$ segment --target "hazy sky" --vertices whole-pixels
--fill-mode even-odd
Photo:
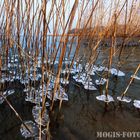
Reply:
[[[119,1],[119,6],[118,11],[119,11],[126,0],[99,0],[100,4],[102,1],[103,3],[101,8],[99,5],[93,14],[94,19],[96,16],[97,20],[100,20],[100,17],[103,17],[103,24],[104,24],[108,22],[109,17],[111,17],[114,11],[118,1]],[[68,19],[71,10],[75,1],[76,0],[64,0],[67,2],[65,8],[65,24]],[[85,9],[85,13],[83,15],[83,20],[85,20],[87,19],[89,14],[90,14],[90,8],[92,7],[92,3],[93,4],[95,4],[97,0],[92,0],[91,0],[88,5],[86,11]],[[77,23],[78,16],[80,4],[84,2],[85,3],[84,6],[85,6],[87,1],[90,1],[88,0],[79,0],[79,5],[76,12],[73,23],[73,26],[71,27],[75,28]],[[42,5],[41,4],[43,0],[34,0],[34,9],[36,9],[39,4],[39,10],[37,11],[40,11],[42,7],[41,7]],[[46,14],[47,12],[47,18],[50,11],[50,9],[52,4],[52,0],[49,0],[47,5],[47,9]],[[134,7],[138,8],[136,7],[140,6],[140,0],[134,0],[134,6]],[[26,6],[25,5],[25,0],[20,0],[22,9],[25,10]],[[52,34],[53,28],[53,21],[52,19],[49,25]],[[130,9],[130,7],[132,4],[132,2],[133,0],[128,0],[128,9]],[[1,0],[0,5],[1,8],[4,1],[4,0]],[[33,14],[33,7],[30,12],[31,17]],[[60,3],[61,0],[55,0],[58,6],[58,3]],[[35,21],[37,21],[38,17],[39,14],[37,14],[35,18]],[[122,13],[125,13],[125,7],[122,11]],[[100,14],[101,12],[99,11],[104,11],[101,13],[106,13],[104,14]],[[56,14],[54,17],[54,22],[56,18]],[[56,11],[56,7],[55,6],[54,11]],[[122,17],[122,22],[124,19],[124,17]],[[42,28],[42,25],[40,25],[40,28]],[[2,19],[2,15],[0,18]],[[61,32],[61,28],[59,31]],[[7,1],[6,1],[4,2],[9,2]],[[94,3],[92,2],[94,1]],[[26,17],[25,18],[26,20]]]

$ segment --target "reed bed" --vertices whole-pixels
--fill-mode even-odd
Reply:
[[[105,78],[107,79],[105,88],[105,103],[109,103],[108,96],[109,98],[109,79],[111,76],[111,71],[112,66],[115,66],[118,74],[122,66],[123,61],[121,58],[123,52],[133,38],[139,38],[140,34],[140,18],[139,13],[140,5],[140,1],[130,0],[120,0],[112,1],[100,0],[86,1],[75,0],[71,1],[67,0],[21,0],[1,0],[0,7],[0,89],[1,91],[0,98],[4,99],[20,120],[30,132],[30,129],[12,106],[12,104],[8,101],[4,92],[6,87],[5,84],[7,80],[9,85],[16,80],[19,80],[25,88],[27,96],[26,100],[37,104],[37,108],[39,108],[39,112],[36,119],[39,125],[38,126],[39,131],[38,138],[39,140],[43,139],[44,129],[46,134],[46,139],[51,139],[51,135],[49,125],[51,122],[51,114],[56,106],[54,106],[57,95],[59,99],[59,111],[63,106],[63,99],[68,96],[65,94],[66,90],[66,82],[68,81],[72,71],[75,68],[78,74],[77,78],[81,76],[84,71],[91,72],[93,67],[97,62],[97,61],[100,56],[100,49],[104,48],[104,53],[109,51],[107,59],[103,60],[99,65],[104,66],[109,70],[106,72],[105,67],[101,74],[96,71],[95,73],[99,75],[100,79]],[[80,53],[81,47],[85,46],[91,49],[87,57],[86,52]],[[45,121],[45,124],[42,124],[42,118],[45,117],[46,112],[48,112],[48,120]],[[133,80],[133,77],[122,95],[122,99]],[[46,102],[49,96],[49,105],[46,109]],[[88,80],[88,74],[86,74],[86,78],[85,84]],[[61,87],[61,82],[64,82],[64,88]],[[116,42],[118,38],[122,38],[120,42]],[[136,42],[136,46],[138,46],[140,42]],[[138,65],[135,75],[139,68]],[[37,84],[40,86],[37,90]],[[36,97],[40,101],[35,100]],[[104,94],[103,90],[101,94]],[[50,91],[50,86],[52,86]]]

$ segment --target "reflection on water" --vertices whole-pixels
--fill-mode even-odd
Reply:
[[[120,96],[126,87],[128,83],[131,76],[140,62],[140,48],[137,47],[130,55],[132,48],[130,47],[125,50],[122,59],[122,64],[120,70],[124,72],[125,76],[121,77],[117,77],[111,76],[109,84],[109,95],[111,95],[116,102],[110,102],[106,109],[106,103],[96,100],[96,96],[100,96],[100,91],[106,87],[103,85],[96,85],[97,90],[92,90],[92,91],[84,89],[84,84],[80,83],[79,82],[77,86],[76,80],[73,79],[73,73],[70,77],[69,83],[66,87],[68,96],[70,101],[63,103],[62,109],[59,113],[57,106],[58,106],[58,102],[54,103],[56,108],[50,116],[51,123],[50,126],[52,135],[54,140],[91,140],[96,139],[96,131],[140,131],[140,113],[133,105],[133,101],[129,104],[123,103],[120,104],[117,100],[117,96]],[[22,140],[25,138],[21,136],[20,129],[21,123],[19,120],[11,110],[5,101],[0,105],[0,140],[10,140],[12,137],[12,140]],[[10,102],[21,116],[23,120],[30,120],[34,121],[32,111],[34,104],[25,101],[26,94],[23,92],[24,88],[23,85],[18,82],[11,82],[15,85],[6,84],[12,88],[12,90],[9,89],[6,93],[10,92],[11,95],[7,97]],[[140,94],[140,80],[134,80],[127,93],[128,97],[129,97],[133,100],[135,99],[139,100],[140,98],[139,94]],[[98,59],[97,64],[101,62],[105,59],[108,60],[108,51],[104,51],[102,50],[99,58]],[[97,74],[92,75],[92,80],[94,81],[100,78]],[[114,69],[115,68],[116,64],[113,64]],[[139,70],[138,76],[140,76],[140,72]]]
[[[24,124],[21,125],[21,127],[20,127],[20,131],[23,137],[24,136],[27,139],[28,138],[34,137],[38,135],[38,126],[34,122],[31,121],[25,121]],[[26,127],[25,126],[26,125]],[[26,128],[26,127],[28,127]],[[24,124],[25,124],[25,125]],[[28,129],[27,129],[28,128]]]
[[[20,140],[24,139],[21,135],[20,130],[19,132],[21,123],[19,120],[15,115],[13,112],[6,103],[5,101],[4,103],[0,105],[0,139],[3,140],[11,140],[9,139],[16,140]],[[16,92],[13,94],[7,97],[7,98],[19,114],[22,118],[24,120],[31,120],[32,118],[31,111],[32,113],[32,107],[33,105],[24,101],[25,96],[21,90],[16,88]]]
[[[81,85],[80,87],[75,86],[75,84],[72,84],[71,87],[68,93],[70,99],[67,105],[62,107],[62,113],[64,116],[64,122],[61,122],[59,129],[56,129],[55,138],[53,139],[66,140],[90,140],[97,139],[96,136],[96,132],[99,131],[140,131],[140,111],[136,109],[133,105],[133,101],[129,104],[121,102],[123,103],[120,104],[118,100],[117,102],[117,97],[118,95],[119,97],[126,87],[129,81],[131,76],[140,62],[140,48],[137,47],[133,53],[129,53],[132,52],[132,48],[130,47],[126,49],[125,50],[121,58],[122,62],[121,69],[125,74],[125,76],[123,77],[118,77],[118,78],[111,76],[109,84],[109,94],[114,98],[115,102],[110,102],[107,109],[105,108],[106,104],[97,100],[96,101],[96,96],[98,96],[100,90],[96,91],[88,91],[83,88],[85,87]],[[135,79],[131,85],[127,93],[128,97],[133,100],[136,99],[140,100],[140,81],[136,79]],[[100,57],[98,59],[97,63],[98,63],[102,62],[105,58],[107,61],[108,57],[108,51],[101,51]],[[83,48],[83,52],[88,48]],[[117,59],[118,54],[116,54],[116,58],[113,59]],[[114,69],[116,66],[114,63],[113,65]],[[137,75],[140,76],[140,70]],[[95,79],[99,79],[95,76],[94,77]],[[74,81],[71,81],[71,83],[74,83]],[[103,88],[105,87],[101,87],[99,88]]]

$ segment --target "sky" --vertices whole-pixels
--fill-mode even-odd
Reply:
[[[100,2],[103,1],[103,7],[98,7],[93,14],[93,17],[96,17],[98,21],[101,18],[99,17],[103,17],[103,24],[107,24],[108,22],[109,17],[111,17],[114,11],[118,1],[120,1],[119,4],[119,8],[120,10],[122,6],[126,0],[99,0]],[[67,21],[70,14],[70,12],[72,9],[73,5],[75,1],[76,0],[64,0],[68,2],[68,4],[66,4],[65,11],[65,24],[66,22]],[[74,19],[73,23],[72,28],[75,28],[78,20],[78,15],[80,12],[79,10],[82,2],[86,3],[83,5],[85,6],[87,1],[89,1],[89,0],[79,0],[79,7],[77,9]],[[85,14],[83,14],[83,21],[87,19],[90,14],[90,8],[92,7],[93,1],[94,1],[94,5],[95,4],[97,0],[92,0],[90,0],[88,7],[87,5],[87,9],[85,10]],[[49,0],[47,6],[46,15],[46,19],[48,19],[48,15],[51,8],[52,2],[54,0]],[[40,6],[42,6],[41,4],[43,0],[34,0],[34,9],[36,9],[39,4],[39,9],[43,8]],[[138,5],[140,8],[140,0],[134,0],[134,8],[135,6],[137,9]],[[21,8],[24,10],[26,9],[25,4],[25,0],[20,0],[21,4]],[[53,20],[51,20],[51,22],[49,24],[50,31],[52,34],[53,30]],[[130,9],[130,7],[132,4],[132,2],[133,0],[128,0],[128,9]],[[35,18],[35,21],[37,21],[39,13],[39,11]],[[30,12],[31,17],[33,14],[33,7]],[[105,14],[99,14],[101,10],[104,11]],[[4,0],[1,0],[0,7],[2,7],[2,2],[3,4]],[[57,6],[59,2],[61,1],[59,0],[55,0],[57,4]],[[121,11],[124,13],[125,13],[125,8]],[[56,14],[54,17],[54,22],[56,18]],[[62,32],[62,29],[60,29],[59,32]],[[2,20],[2,16],[1,15],[0,20]],[[124,20],[123,16],[122,18],[122,22]],[[56,8],[54,8],[54,11],[56,11]],[[40,25],[40,28],[42,28],[42,25]],[[3,12],[4,14],[6,13],[4,12]],[[111,8],[111,13],[110,11]],[[28,0],[30,1],[32,0]],[[7,0],[6,2],[8,2]],[[139,11],[140,13],[140,10]],[[25,18],[26,20],[26,17]]]

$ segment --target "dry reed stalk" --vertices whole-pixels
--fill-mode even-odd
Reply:
[[[78,36],[78,40],[76,50],[74,54],[74,56],[72,60],[71,66],[72,66],[75,58],[77,57],[80,47],[81,40],[83,39],[84,33],[85,32],[90,21],[91,21],[92,15],[95,9],[98,4],[99,1],[97,1],[95,5],[94,6],[94,7],[91,12],[89,17],[85,25],[82,30],[81,34],[79,35]],[[82,15],[85,10],[84,8],[83,10],[83,4],[82,7],[81,11],[82,11],[80,16],[78,22],[77,26],[80,25],[81,19],[82,19]],[[88,1],[85,7],[86,8],[88,4]]]
[[[78,54],[78,52],[80,48],[80,44],[79,37],[78,38],[78,42],[76,46],[75,45],[76,49],[76,50],[71,62],[69,70],[70,69],[71,69],[73,65],[76,54]],[[80,28],[80,24],[82,17],[82,15],[85,9],[82,8],[84,8],[83,4],[84,6],[84,1],[81,7],[81,10],[79,11],[82,11],[81,14],[80,13],[78,17],[79,19],[77,22],[76,28]],[[76,36],[78,35],[74,33],[72,36],[70,47],[70,49],[68,53],[68,59],[69,61],[71,50],[72,52],[73,41],[74,43],[75,36]],[[70,71],[66,77],[66,80],[68,80],[70,73]],[[59,110],[61,107],[62,101],[60,101]],[[89,2],[88,1],[85,7],[87,7],[87,6]],[[79,75],[80,77],[80,74]]]
[[[116,12],[114,16],[113,29],[112,42],[111,46],[110,47],[110,52],[108,66],[108,70],[110,70],[112,66],[112,58],[114,54],[115,50],[113,53],[114,46],[115,47],[116,33],[116,22],[117,24]],[[108,91],[109,83],[110,71],[108,71],[107,75],[106,88],[105,90],[106,100],[108,100],[107,95],[108,97]]]
[[[116,1],[115,2],[111,1],[111,7],[109,19],[107,27],[104,30],[100,31],[96,28],[85,36],[85,31],[86,33],[88,27],[92,27],[92,24],[98,25],[102,25],[103,17],[107,15],[104,9],[103,1],[96,0],[95,5],[93,2],[90,13],[86,12],[90,6],[90,1],[81,1],[80,9],[78,6],[79,1],[75,0],[74,4],[67,21],[66,20],[66,8],[67,4],[70,4],[68,0],[67,1],[61,0],[57,2],[53,0],[51,7],[47,12],[46,8],[50,3],[46,0],[41,1],[41,5],[37,4],[35,10],[35,0],[29,1],[25,0],[25,8],[22,7],[22,0],[12,0],[8,1],[4,0],[4,2],[0,4],[0,17],[3,16],[0,22],[0,29],[3,29],[5,36],[2,36],[4,40],[3,41],[2,52],[6,52],[5,60],[4,64],[7,68],[8,60],[8,56],[11,49],[12,48],[14,52],[13,53],[15,58],[16,49],[18,50],[19,59],[22,67],[17,69],[20,74],[20,70],[24,71],[26,62],[27,62],[28,72],[28,78],[30,75],[32,66],[29,62],[33,61],[33,74],[34,80],[37,75],[35,70],[37,65],[37,58],[41,52],[42,54],[42,69],[41,67],[42,73],[42,108],[40,118],[45,111],[45,103],[47,96],[47,92],[44,97],[44,83],[47,89],[51,79],[48,80],[46,85],[45,80],[44,73],[47,72],[52,75],[54,75],[54,63],[59,51],[61,51],[57,73],[56,78],[54,85],[54,89],[52,99],[52,103],[50,109],[53,110],[54,99],[59,83],[60,74],[62,67],[63,61],[65,57],[66,49],[70,37],[72,37],[70,44],[70,49],[67,56],[69,60],[72,49],[72,47],[75,37],[79,37],[78,38],[76,46],[76,50],[73,57],[70,66],[70,70],[75,60],[78,56],[79,50],[81,45],[81,41],[85,38],[90,38],[88,47],[91,46],[92,52],[95,56],[91,56],[88,62],[91,64],[95,63],[99,55],[100,54],[96,52],[100,44],[109,32],[109,30],[111,27],[110,25],[114,20],[113,26],[112,42],[110,50],[110,56],[108,66],[110,69],[113,62],[112,63],[112,58],[117,52],[113,47],[115,43],[116,35],[116,28],[117,21],[123,11],[123,10],[126,5],[125,22],[125,28],[124,35],[125,33],[124,41],[122,45],[124,47],[125,42],[129,40],[134,34],[138,32],[138,19],[135,23],[136,29],[131,32],[127,38],[126,34],[129,26],[133,23],[132,20],[133,9],[132,6],[129,14],[127,13],[128,9],[128,0],[125,0],[119,11],[119,6],[120,0]],[[79,8],[78,21],[76,21],[76,28],[80,28],[83,26],[81,33],[68,34],[68,32],[72,29],[72,25],[74,21],[74,17],[76,16],[76,11]],[[50,32],[49,25],[53,21],[53,31],[51,35],[52,39],[52,45],[50,46],[51,43],[47,44],[48,32]],[[93,42],[92,37],[96,36],[98,34],[94,45],[92,45]],[[83,17],[88,13],[90,15],[88,17],[84,22]],[[112,5],[116,3],[115,12],[112,9]],[[21,38],[20,34],[23,30],[23,39],[21,44]],[[23,49],[24,42],[26,39],[27,46]],[[44,63],[49,61],[49,59],[51,63],[53,60],[53,65]],[[59,39],[60,36],[60,41],[58,47],[55,45]],[[62,100],[60,100],[59,109],[61,108],[62,104]],[[120,52],[120,57],[124,48],[122,46]],[[116,15],[115,20],[113,19],[111,15]],[[41,138],[41,124],[40,126],[40,140]],[[3,65],[0,61],[0,70]],[[66,77],[67,81],[68,80],[70,72]],[[99,12],[100,18],[95,14]],[[31,17],[31,10],[34,13]],[[108,91],[108,81],[106,89]],[[61,34],[59,30],[62,30],[62,34]],[[23,61],[25,57],[25,64]],[[93,19],[95,15],[95,21]],[[35,19],[38,21],[35,23]],[[3,56],[0,59],[2,61]],[[132,5],[135,1],[133,0]],[[43,26],[43,29],[40,28]],[[16,45],[16,48],[13,47]],[[68,68],[68,65],[65,66]],[[47,126],[49,126],[49,122]],[[109,73],[108,76],[109,79]]]
[[[10,107],[17,117],[22,123],[28,131],[32,134],[32,133],[28,127],[24,122],[23,120],[18,113],[11,104],[3,95],[4,94],[0,93],[0,96],[2,96],[4,100],[5,100],[9,107]]]
[[[66,48],[66,44],[65,44],[64,44],[60,57],[59,61],[58,70],[55,83],[54,88],[52,99],[52,103],[50,109],[51,111],[53,109],[54,101],[54,97],[56,93],[57,88],[59,83],[59,79],[62,66],[62,63]],[[78,2],[79,1],[75,1],[75,2],[72,9],[70,13],[70,15],[65,26],[65,30],[64,28],[62,36],[63,35],[64,34],[67,27],[69,21],[69,25],[68,29],[71,29],[72,24],[74,16],[75,15]],[[66,39],[65,43],[68,41],[68,37],[66,37]],[[60,42],[63,40],[63,36],[61,37]]]
[[[128,90],[130,86],[133,81],[135,76],[136,76],[137,73],[140,68],[140,64],[139,64],[136,69],[132,77],[129,82],[129,83],[126,88],[125,91],[121,94],[121,98],[122,100]]]

